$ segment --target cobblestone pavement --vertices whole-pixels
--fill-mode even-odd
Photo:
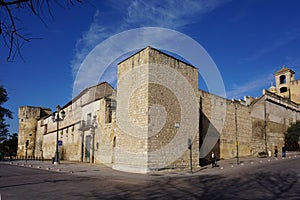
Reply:
[[[135,174],[131,173],[122,172],[111,169],[111,166],[107,166],[102,164],[93,164],[78,162],[65,161],[61,161],[61,164],[57,165],[52,164],[51,161],[19,160],[12,161],[6,161],[2,162],[10,165],[14,165],[45,170],[53,171],[59,173],[67,173],[82,176],[97,176],[104,175],[111,176],[115,175],[122,176],[135,176]],[[150,175],[178,176],[182,176],[186,175],[188,176],[192,175],[207,174],[216,174],[223,173],[228,170],[233,170],[245,166],[250,166],[261,165],[265,163],[282,162],[287,159],[300,158],[300,152],[287,152],[287,156],[285,158],[279,157],[278,158],[272,157],[261,158],[255,157],[249,157],[239,158],[239,166],[237,163],[237,159],[233,159],[221,160],[217,162],[218,167],[213,168],[209,165],[202,167],[194,167],[192,173],[190,173],[190,168],[183,169],[167,170],[163,170],[151,172]]]

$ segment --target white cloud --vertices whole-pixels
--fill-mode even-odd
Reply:
[[[129,2],[121,0],[119,1],[111,1],[112,6],[114,9],[118,9],[119,13],[124,13],[124,9],[126,11],[122,21],[116,21],[110,26],[105,26],[103,21],[104,17],[101,16],[104,14],[97,10],[94,15],[93,21],[88,29],[76,43],[74,57],[71,61],[71,66],[74,76],[75,76],[80,67],[81,64],[85,58],[94,47],[105,39],[117,33],[134,28],[140,27],[153,26],[169,28],[175,30],[179,30],[185,26],[193,23],[196,21],[200,20],[203,15],[208,13],[226,2],[225,0],[188,0],[184,1],[180,0],[171,0],[165,1],[155,0],[151,1],[139,0],[134,0],[128,3]]]
[[[159,49],[163,49],[167,51],[172,52],[176,55],[180,55],[193,65],[198,66],[199,71],[207,86],[209,92],[219,95],[225,94],[224,84],[217,67],[209,55],[201,45],[191,38],[184,34],[170,29],[153,27],[132,29],[115,35],[100,43],[89,53],[78,71],[73,89],[73,94],[76,95],[85,88],[95,84],[99,82],[99,78],[102,81],[106,81],[112,84],[109,80],[115,81],[117,77],[117,71],[116,64],[112,67],[111,65],[118,59],[123,57],[127,53],[136,51],[150,45],[155,48]]]
[[[100,11],[98,10],[97,10],[94,15],[93,21],[90,26],[88,31],[83,34],[81,38],[77,40],[77,42],[75,46],[75,53],[74,58],[71,62],[72,71],[75,76],[77,72],[80,66],[80,65],[87,55],[95,46],[97,44],[108,36],[107,29],[106,27],[102,26],[99,22],[100,15]]]
[[[184,1],[180,0],[173,0],[165,1],[155,0],[151,1],[139,0],[134,0],[128,7],[127,12],[126,23],[135,25],[144,26],[157,26],[161,27],[170,28],[177,30],[185,26],[201,19],[202,15],[210,12],[216,8],[221,5],[227,1],[207,0],[200,1],[198,0],[188,0]]]
[[[226,94],[229,100],[230,99],[236,99],[243,98],[243,96],[246,96],[252,93],[258,91],[256,90],[261,89],[261,91],[264,89],[268,89],[274,81],[274,77],[272,73],[268,73],[268,75],[264,74],[264,76],[261,76],[254,80],[234,86],[227,91]],[[261,92],[260,96],[262,94]]]
[[[246,62],[258,59],[258,58],[276,50],[288,44],[289,44],[295,40],[299,39],[300,35],[300,29],[297,25],[295,28],[292,28],[288,30],[277,36],[277,38],[273,40],[271,44],[263,44],[260,48],[255,50],[255,53],[254,53],[245,59]]]

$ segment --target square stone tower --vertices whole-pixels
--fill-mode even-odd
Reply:
[[[287,67],[283,67],[275,73],[275,77],[276,83],[277,94],[281,96],[286,98],[290,98],[291,97],[290,93],[290,89],[291,83],[292,81],[293,83],[294,79],[295,72],[290,69],[286,68]]]
[[[27,156],[34,157],[35,155],[36,146],[37,126],[37,122],[43,117],[51,114],[51,109],[31,106],[20,106],[18,112],[19,125],[18,138],[18,147],[17,156],[20,157],[25,157],[26,155],[26,147],[27,149]]]
[[[269,92],[275,93],[276,94],[280,96],[288,99],[298,104],[300,103],[300,80],[295,80],[295,72],[289,68],[283,67],[281,69],[276,72],[275,72],[274,76],[275,76],[276,87],[272,86],[269,88]]]
[[[168,167],[188,166],[189,162],[189,144],[192,144],[193,160],[193,165],[198,165],[199,142],[199,113],[197,96],[198,86],[198,70],[191,65],[154,48],[147,47],[118,64],[117,108],[116,119],[116,124],[117,122],[113,169],[142,173],[146,173],[150,171]]]

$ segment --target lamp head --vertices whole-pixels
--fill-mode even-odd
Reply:
[[[61,108],[58,104],[56,107],[56,111],[59,112]]]
[[[63,110],[62,109],[61,114],[62,119],[66,118],[65,117],[65,111]]]

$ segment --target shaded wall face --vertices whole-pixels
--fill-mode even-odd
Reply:
[[[200,99],[200,106],[201,110],[200,115],[200,127],[199,131],[200,139],[200,158],[208,159],[211,153],[214,152],[218,158],[226,159],[236,157],[237,155],[242,156],[247,156],[251,155],[251,148],[250,144],[251,138],[251,125],[250,108],[246,106],[240,104],[240,102],[234,102],[203,91],[199,91]]]
[[[220,134],[218,130],[213,125],[204,113],[206,111],[200,111],[199,128],[199,139],[200,153],[199,162],[201,166],[202,166],[206,165],[209,161],[210,160],[211,152],[215,152],[214,153],[217,158],[217,159],[221,158],[220,144]],[[215,136],[217,139],[212,145],[208,145],[211,147],[208,147],[209,149],[205,151],[206,150],[201,149],[205,144],[205,139],[209,132],[213,132]],[[210,130],[209,128],[210,126]]]
[[[267,121],[266,125],[267,133],[267,148],[272,151],[274,151],[273,150],[275,146],[281,147],[285,144],[284,143],[285,134],[289,126],[296,122],[299,115],[295,110],[290,108],[290,107],[285,106],[281,106],[277,104],[274,102],[267,101],[267,108],[266,106],[267,113],[266,117]]]
[[[262,99],[254,105],[251,112],[252,122],[252,151],[255,156],[258,152],[267,151],[275,152],[274,151],[275,146],[280,147],[284,145],[284,140],[285,136],[284,135],[288,127],[293,123],[300,117],[298,113],[293,106],[286,103],[287,102],[282,102],[277,98],[267,96],[267,100]]]
[[[200,120],[199,127],[200,158],[208,159],[210,151],[212,151],[220,158],[233,158],[237,156],[241,157],[246,156],[256,156],[260,152],[268,150],[274,151],[273,150],[275,146],[281,147],[284,143],[284,134],[289,126],[300,118],[299,114],[293,106],[271,96],[266,97],[269,99],[265,101],[264,97],[259,100],[252,106],[246,106],[242,105],[238,102],[233,102],[211,94],[199,90],[200,100]]]

